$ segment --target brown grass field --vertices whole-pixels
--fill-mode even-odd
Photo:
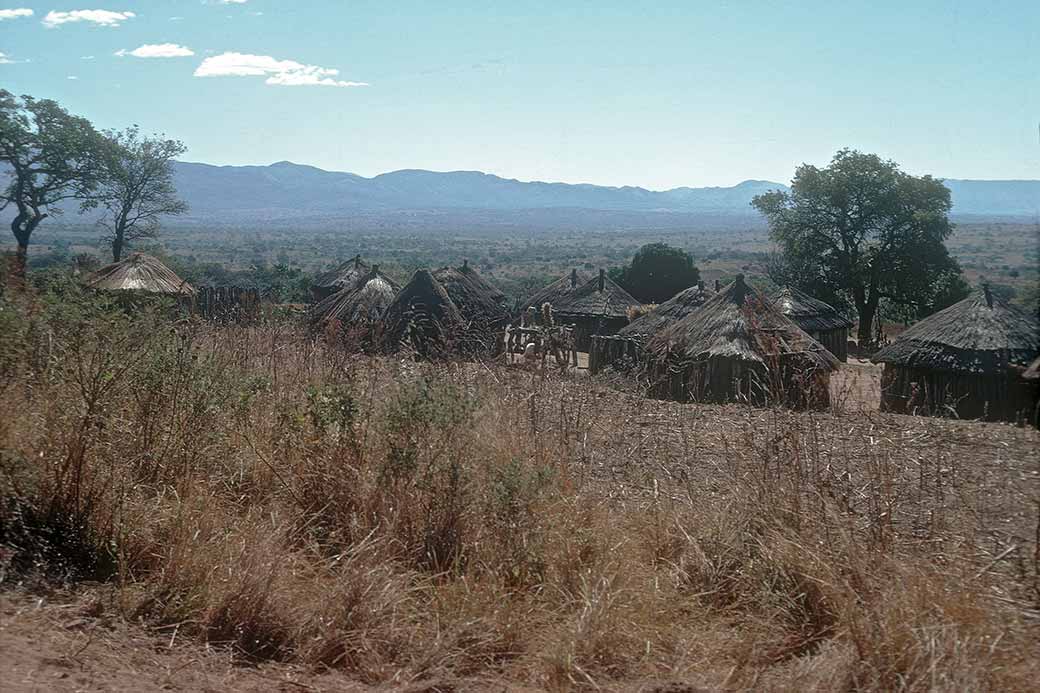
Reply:
[[[294,325],[219,328],[143,315],[131,318],[65,304],[31,309],[5,303],[0,372],[0,568],[0,676],[6,690],[455,690],[750,691],[1029,690],[1040,675],[1040,433],[1015,426],[880,414],[876,410],[876,374],[869,365],[851,364],[834,380],[832,411],[804,413],[742,406],[681,405],[642,398],[635,387],[490,363],[421,363],[360,357],[306,337]]]

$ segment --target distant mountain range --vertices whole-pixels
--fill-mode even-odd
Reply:
[[[367,178],[351,173],[325,171],[315,167],[284,162],[263,166],[217,166],[177,161],[175,171],[177,188],[192,210],[172,223],[224,226],[258,226],[295,224],[310,227],[334,224],[336,228],[452,227],[463,223],[487,226],[545,228],[674,228],[702,226],[707,220],[761,224],[761,219],[749,204],[755,195],[787,186],[772,181],[748,180],[731,187],[679,188],[657,192],[637,187],[611,187],[582,184],[524,182],[475,171],[442,172],[402,170]],[[953,195],[955,215],[994,216],[1032,216],[1040,214],[1040,181],[945,180]],[[65,223],[73,221],[74,213],[64,216]]]

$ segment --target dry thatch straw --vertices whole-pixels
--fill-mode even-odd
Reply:
[[[763,295],[745,282],[742,274],[734,282],[684,318],[649,338],[646,347],[653,394],[680,399],[723,401],[746,398],[756,402],[782,400],[790,404],[826,405],[826,380],[839,363],[835,357],[782,313]]]
[[[883,411],[951,415],[961,418],[1014,421],[1035,417],[1035,385],[1019,376],[1038,355],[1040,331],[1035,317],[997,297],[985,285],[967,298],[917,323],[872,357],[875,362],[884,364],[881,407]]]
[[[378,266],[373,266],[371,270],[357,282],[356,286],[339,291],[314,305],[310,312],[311,323],[315,326],[321,326],[337,320],[342,325],[366,324],[380,320],[388,306],[393,302],[399,288],[392,280],[380,271]]]
[[[480,329],[502,325],[509,319],[509,313],[503,304],[505,295],[484,279],[464,261],[463,266],[458,268],[444,267],[433,272],[433,276],[444,288],[448,295],[459,310],[464,319]]]
[[[320,275],[315,279],[311,286],[311,294],[315,301],[321,301],[341,290],[354,288],[360,280],[368,274],[369,266],[361,260],[360,253],[353,258],[343,263],[333,270]]]
[[[1037,356],[1039,331],[1036,319],[1025,311],[1013,306],[992,293],[986,285],[965,299],[917,323],[900,335],[893,343],[877,352],[873,358],[873,362],[922,369],[982,374],[1003,373],[1009,365],[1026,366]]]
[[[105,266],[89,276],[85,283],[90,288],[106,291],[132,291],[185,296],[194,296],[196,292],[193,287],[154,257],[141,253],[133,253],[121,261]]]
[[[630,323],[618,332],[619,336],[638,338],[645,338],[651,336],[684,318],[696,310],[716,293],[705,286],[703,282],[698,282],[698,285],[687,288]]]
[[[539,311],[544,304],[548,303],[554,307],[565,300],[567,296],[576,291],[591,279],[591,275],[573,268],[570,272],[530,296],[521,303],[520,308],[522,312],[532,307]]]
[[[418,269],[410,280],[397,294],[384,313],[384,348],[389,352],[397,351],[403,343],[409,343],[420,355],[427,356],[450,348],[450,343],[465,331],[465,321],[462,315],[443,287],[428,269]]]
[[[853,322],[830,305],[792,287],[785,287],[771,297],[774,303],[782,313],[795,322],[799,327],[821,343],[842,362],[847,361],[848,349],[848,330],[853,326]]]

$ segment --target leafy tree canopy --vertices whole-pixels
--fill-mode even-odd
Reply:
[[[901,317],[925,315],[968,295],[958,264],[950,256],[944,242],[954,230],[947,216],[951,207],[950,192],[941,181],[930,176],[915,177],[900,170],[897,163],[869,154],[843,148],[823,170],[805,163],[796,170],[790,192],[772,191],[755,197],[752,203],[767,219],[779,251],[770,271],[775,282],[791,285],[839,306],[850,306],[859,318],[859,343],[872,343],[874,323],[882,306],[887,313]]]
[[[54,101],[26,96],[19,98],[0,88],[0,171],[9,177],[9,183],[0,192],[0,211],[12,206],[16,212],[10,226],[17,243],[17,250],[12,268],[14,277],[24,277],[28,248],[33,232],[45,218],[61,211],[56,205],[64,200],[89,198],[104,176],[108,145],[104,137],[84,118],[71,115]]]
[[[645,303],[660,303],[667,300],[679,292],[696,284],[700,280],[699,270],[693,263],[692,257],[684,250],[661,243],[643,245],[637,252],[628,266],[611,272],[611,276],[636,298]]]

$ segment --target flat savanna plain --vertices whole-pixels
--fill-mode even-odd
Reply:
[[[1040,434],[1013,426],[880,414],[873,405],[876,373],[855,364],[835,378],[833,409],[821,413],[645,400],[637,382],[532,372],[492,362],[428,364],[351,355],[289,326],[220,329],[199,325],[159,328],[140,317],[121,327],[85,320],[53,329],[39,372],[20,375],[2,392],[6,522],[18,507],[24,531],[8,556],[0,636],[4,681],[22,689],[435,690],[1026,690],[1040,674],[1040,553]],[[19,553],[33,549],[33,513],[49,503],[77,513],[86,554],[63,570],[79,579],[33,578]],[[107,574],[95,556],[105,546],[116,547]]]

